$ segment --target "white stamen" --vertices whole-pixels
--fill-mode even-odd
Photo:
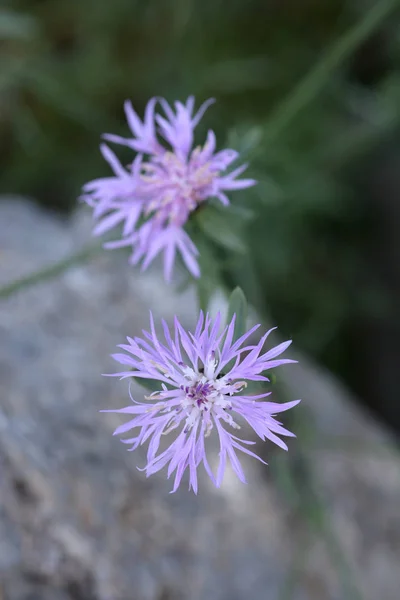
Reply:
[[[165,408],[165,402],[161,402],[151,406],[146,410],[147,413],[151,412],[155,412],[160,410],[163,408]],[[153,399],[150,397],[145,397],[145,399]]]
[[[231,396],[246,387],[247,383],[244,381],[237,382],[233,384],[224,376],[219,378],[215,378],[215,374],[218,363],[213,353],[204,363],[204,373],[201,373],[188,366],[180,365],[182,372],[184,378],[188,381],[188,385],[182,385],[181,388],[183,393],[180,402],[181,409],[186,412],[187,417],[185,423],[185,432],[190,431],[195,424],[202,419],[205,426],[205,437],[209,436],[213,428],[213,419],[221,419],[230,425],[233,429],[240,429],[240,426],[233,420],[232,415],[227,412],[232,410]]]
[[[178,427],[179,423],[175,422],[172,422],[167,429],[165,429],[162,433],[162,435],[166,435],[170,433],[172,431]]]

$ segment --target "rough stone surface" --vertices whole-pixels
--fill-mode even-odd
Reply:
[[[127,383],[99,376],[114,369],[109,355],[123,338],[147,325],[149,309],[170,319],[176,310],[187,325],[192,324],[196,310],[193,290],[180,297],[162,283],[155,271],[143,276],[128,267],[120,253],[102,252],[88,264],[74,267],[62,276],[21,291],[0,303],[0,600],[239,600],[246,598],[313,600],[344,600],[361,597],[370,600],[398,600],[400,585],[400,478],[399,459],[388,438],[368,416],[360,412],[341,385],[302,358],[301,365],[285,370],[290,397],[303,397],[302,414],[310,428],[290,444],[290,452],[271,456],[271,469],[245,460],[249,484],[243,487],[229,472],[221,490],[214,490],[204,477],[197,498],[183,488],[170,496],[171,485],[162,473],[147,479],[135,467],[144,463],[144,451],[129,452],[110,434],[120,418],[98,413],[101,408],[127,405]],[[36,208],[32,203],[13,198],[0,203],[0,285],[64,257],[89,242],[89,220],[79,212],[69,223]],[[308,504],[298,500],[298,489],[307,492],[309,473],[303,474],[304,460],[313,467],[313,485],[326,509],[322,517],[311,494]],[[288,472],[295,474],[295,489],[284,479]]]

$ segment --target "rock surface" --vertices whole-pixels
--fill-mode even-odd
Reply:
[[[363,597],[367,600],[398,600],[400,585],[400,460],[386,433],[357,408],[344,389],[329,376],[302,359],[300,365],[284,371],[291,398],[302,397],[302,434],[290,444],[290,452],[272,455],[270,468],[244,460],[249,484],[243,487],[229,472],[221,490],[214,490],[204,477],[197,498],[183,487],[173,496],[168,493],[172,486],[162,473],[147,479],[135,468],[144,464],[144,451],[129,452],[111,435],[119,417],[98,413],[101,408],[127,405],[127,384],[100,376],[115,369],[109,355],[124,338],[148,325],[148,309],[169,319],[177,311],[185,324],[192,325],[196,310],[193,290],[179,297],[161,282],[155,270],[144,276],[129,268],[120,253],[102,252],[87,264],[73,267],[61,276],[20,291],[0,304],[0,491],[0,600],[239,600],[246,598],[313,600],[344,600]],[[29,202],[13,198],[0,203],[0,285],[65,257],[90,241],[88,217],[78,213],[69,223],[42,211]],[[308,495],[310,473],[304,474],[304,464],[311,465],[313,492]]]

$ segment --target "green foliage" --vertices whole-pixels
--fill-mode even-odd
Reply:
[[[303,33],[298,30],[298,15],[290,18],[290,5],[286,15],[271,2],[231,2],[228,8],[223,2],[184,0],[141,2],[133,0],[88,0],[84,2],[56,0],[14,0],[0,12],[0,31],[7,31],[8,38],[0,45],[0,93],[2,101],[0,116],[0,154],[2,162],[1,190],[27,193],[60,208],[71,206],[83,181],[107,170],[96,149],[100,135],[104,131],[122,132],[126,129],[122,106],[125,98],[131,98],[140,111],[151,95],[164,95],[171,100],[194,93],[200,100],[213,95],[219,100],[216,106],[209,114],[210,125],[224,132],[230,124],[251,120],[264,121],[270,108],[303,72],[314,58],[310,46],[321,44],[314,26],[308,25],[307,20],[313,12],[312,2],[304,2]],[[325,31],[334,36],[336,27],[332,20],[340,11],[342,2],[327,0],[326,14],[321,18]],[[295,63],[287,43],[294,49],[297,44]]]
[[[232,204],[229,208],[212,205],[200,210],[190,226],[201,253],[202,276],[198,292],[202,306],[206,306],[217,285],[232,290],[238,283],[259,312],[269,313],[285,334],[293,336],[298,344],[346,376],[345,326],[355,314],[371,314],[392,303],[365,260],[365,242],[369,234],[368,214],[353,182],[360,164],[398,130],[400,99],[398,17],[396,0],[354,3],[347,0],[288,0],[284,3],[273,0],[232,1],[158,0],[143,3],[136,0],[69,0],[8,0],[0,11],[0,192],[26,193],[60,210],[73,207],[83,182],[109,172],[96,147],[104,131],[127,132],[122,108],[124,99],[131,98],[140,113],[149,97],[162,94],[171,100],[195,94],[199,102],[212,95],[218,99],[199,129],[197,142],[202,143],[208,126],[216,130],[220,147],[225,143],[241,152],[241,156],[251,164],[248,175],[260,181],[255,188],[231,194]],[[364,55],[381,60],[378,69],[361,65]]]
[[[160,391],[160,385],[158,381],[153,379],[139,378],[134,378],[135,382],[140,386],[144,388],[149,392],[151,393]]]
[[[234,315],[236,315],[234,333],[233,337],[233,341],[238,339],[246,332],[247,310],[247,301],[245,295],[240,287],[236,287],[233,291],[229,299],[228,315],[227,322],[230,323]]]
[[[211,206],[199,211],[197,217],[197,222],[204,236],[209,238],[215,243],[228,251],[244,254],[246,252],[246,248],[238,226],[235,222],[233,212],[225,209],[225,211]]]

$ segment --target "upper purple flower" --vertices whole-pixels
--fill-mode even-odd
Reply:
[[[126,352],[112,355],[116,361],[127,366],[128,370],[113,375],[123,378],[131,377],[153,379],[160,389],[145,397],[146,402],[138,402],[131,397],[133,405],[117,410],[103,411],[129,414],[133,418],[115,430],[114,434],[122,434],[134,429],[138,430],[136,436],[121,441],[131,446],[130,451],[149,441],[145,469],[147,477],[168,465],[168,478],[175,472],[173,491],[177,490],[185,470],[189,469],[189,488],[198,493],[197,468],[203,463],[207,473],[217,487],[221,486],[228,457],[237,477],[245,483],[244,473],[237,456],[238,450],[265,462],[246,447],[255,443],[236,436],[245,421],[263,441],[268,439],[287,451],[287,446],[278,436],[294,436],[275,419],[275,415],[298,405],[299,400],[282,404],[263,401],[271,392],[249,396],[244,392],[248,381],[269,381],[265,372],[282,364],[297,362],[289,359],[278,358],[292,342],[287,341],[265,352],[263,346],[272,329],[266,333],[256,345],[243,345],[259,325],[255,326],[237,340],[233,341],[235,318],[220,332],[220,315],[213,321],[201,312],[194,333],[186,332],[176,317],[173,337],[166,323],[162,321],[165,341],[160,341],[156,334],[152,315],[150,332],[144,331],[144,338],[127,338],[128,343],[118,346]],[[216,477],[212,471],[206,456],[205,439],[215,432],[219,438],[219,464]],[[159,451],[161,436],[172,435],[171,444],[164,451]]]
[[[129,101],[125,102],[125,112],[133,137],[125,138],[111,134],[103,136],[109,141],[128,146],[138,153],[133,163],[124,169],[114,154],[104,143],[101,147],[102,152],[114,172],[114,176],[91,181],[84,186],[82,198],[94,209],[94,217],[98,222],[93,234],[99,235],[119,224],[123,224],[122,239],[105,245],[109,248],[132,246],[133,250],[131,261],[135,264],[143,259],[142,270],[146,268],[160,252],[164,252],[164,274],[166,280],[170,280],[177,250],[193,276],[199,277],[200,272],[197,260],[198,251],[183,228],[191,213],[202,203],[212,197],[216,197],[226,206],[229,202],[226,191],[246,188],[255,184],[253,179],[236,179],[246,168],[246,164],[226,174],[227,169],[238,157],[238,153],[230,148],[216,152],[216,139],[213,131],[209,131],[204,146],[193,148],[194,130],[208,107],[214,101],[210,99],[194,114],[194,97],[190,96],[186,103],[176,102],[174,111],[164,99],[158,100],[166,116],[155,113],[157,98],[151,99],[146,108],[144,122],[140,120]]]

